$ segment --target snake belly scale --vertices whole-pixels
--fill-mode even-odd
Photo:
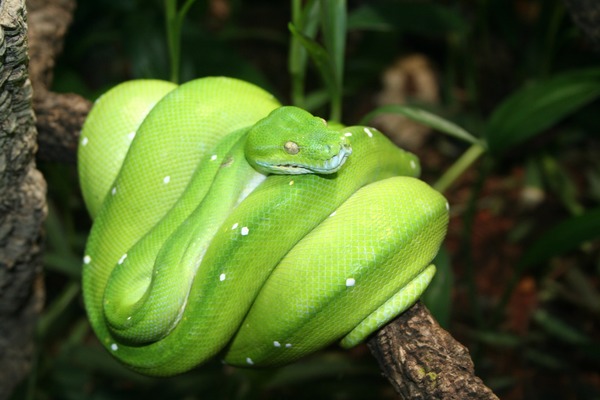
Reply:
[[[433,277],[436,268],[430,264],[443,240],[448,220],[448,204],[442,196],[419,179],[418,158],[396,147],[376,129],[360,126],[336,127],[296,107],[282,107],[271,94],[247,82],[225,77],[208,77],[177,86],[162,81],[142,80],[124,83],[107,92],[95,103],[82,132],[79,151],[79,172],[85,202],[94,220],[84,255],[83,284],[85,306],[93,328],[103,345],[118,359],[136,371],[151,375],[166,376],[184,372],[220,353],[228,364],[243,366],[275,365],[288,363],[338,340],[345,347],[354,346],[415,302]]]

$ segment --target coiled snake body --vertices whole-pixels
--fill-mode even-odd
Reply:
[[[431,280],[436,268],[429,264],[437,252],[445,234],[448,216],[446,199],[417,178],[419,169],[417,157],[396,147],[377,130],[366,127],[329,127],[323,120],[295,107],[281,107],[273,96],[251,84],[230,78],[203,78],[178,86],[163,81],[143,80],[121,84],[98,99],[82,131],[79,153],[79,174],[84,198],[94,221],[84,255],[83,284],[85,306],[95,332],[108,351],[135,370],[150,375],[173,375],[190,369],[221,352],[226,363],[243,366],[284,364],[340,339],[344,347],[353,346],[415,302]]]

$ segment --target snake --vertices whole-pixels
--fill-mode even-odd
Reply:
[[[96,100],[82,128],[78,150],[78,172],[84,201],[93,221],[83,255],[82,284],[84,305],[91,325],[101,344],[118,360],[138,373],[154,376],[168,376],[183,373],[219,356],[225,364],[242,367],[278,366],[290,363],[336,342],[346,349],[357,345],[416,302],[436,273],[432,262],[445,237],[450,209],[445,197],[418,178],[421,169],[417,156],[396,146],[379,130],[365,126],[349,126],[327,121],[298,107],[282,105],[271,93],[249,82],[229,77],[203,77],[179,85],[155,79],[137,79],[118,84]]]

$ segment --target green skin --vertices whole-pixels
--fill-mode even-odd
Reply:
[[[440,194],[415,177],[419,174],[418,158],[398,148],[374,128],[361,127],[330,128],[325,121],[295,107],[281,107],[271,95],[246,82],[228,78],[202,78],[177,87],[167,82],[146,80],[121,83],[96,102],[82,131],[79,152],[79,173],[84,198],[94,222],[85,251],[83,270],[84,301],[92,326],[103,345],[122,362],[141,373],[164,376],[185,372],[221,352],[227,364],[244,367],[286,364],[340,339],[343,347],[352,347],[417,301],[436,271],[431,263],[445,235],[448,219],[448,203]]]

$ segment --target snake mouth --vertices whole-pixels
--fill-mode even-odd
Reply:
[[[348,157],[352,152],[351,146],[346,145],[341,147],[340,151],[334,156],[324,162],[322,166],[315,166],[311,168],[313,173],[328,174],[334,173],[338,171],[342,166],[345,162]]]
[[[338,153],[332,157],[324,161],[319,164],[313,165],[297,163],[292,163],[270,164],[263,162],[257,161],[257,163],[271,170],[271,173],[280,174],[288,174],[292,175],[297,174],[331,174],[337,172],[345,162],[348,156],[353,152],[349,145],[343,145]]]

